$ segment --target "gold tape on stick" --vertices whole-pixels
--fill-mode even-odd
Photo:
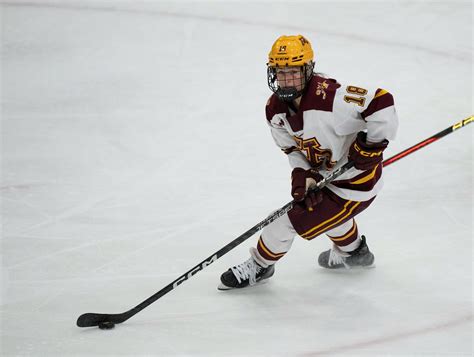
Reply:
[[[453,131],[458,129],[474,121],[474,116],[471,116],[453,125],[452,128]]]

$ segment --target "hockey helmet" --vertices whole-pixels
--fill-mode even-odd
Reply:
[[[313,74],[314,64],[314,54],[310,43],[303,35],[288,36],[284,35],[279,37],[274,43],[268,55],[267,74],[269,88],[281,99],[286,101],[290,101],[302,95],[307,85]],[[286,86],[278,81],[278,73],[289,67],[297,67],[300,71],[299,78],[295,78],[295,81],[301,81],[299,85]]]

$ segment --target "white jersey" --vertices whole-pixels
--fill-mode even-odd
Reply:
[[[274,94],[267,102],[266,111],[267,120],[276,144],[288,155],[291,167],[316,168],[324,177],[347,162],[349,150],[359,131],[367,131],[367,141],[377,142],[394,139],[399,125],[392,94],[382,89],[367,89],[350,85],[341,85],[334,80],[315,75],[310,81],[297,110],[287,103],[282,101]],[[356,201],[366,201],[375,196],[382,187],[382,166],[380,163],[373,171],[363,171],[352,168],[326,187],[344,199]]]

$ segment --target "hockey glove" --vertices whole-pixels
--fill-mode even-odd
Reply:
[[[318,190],[317,192],[311,191],[308,192],[309,189],[316,187],[317,182],[323,179],[323,176],[319,174],[316,170],[312,169],[306,170],[302,168],[295,168],[292,172],[292,185],[291,194],[296,202],[304,202],[304,203],[309,211],[312,211],[317,204],[322,201],[322,192]]]
[[[367,143],[366,139],[367,133],[363,132],[359,132],[356,139],[350,148],[349,153],[349,160],[354,162],[355,168],[361,170],[371,170],[375,168],[378,164],[382,162],[383,158],[383,152],[388,144],[388,140],[384,140],[378,143]]]

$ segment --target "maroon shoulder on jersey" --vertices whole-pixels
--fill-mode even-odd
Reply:
[[[379,88],[375,93],[374,97],[367,107],[361,114],[361,115],[364,120],[369,116],[373,114],[378,111],[394,105],[394,100],[392,94],[385,90]]]
[[[303,111],[312,109],[316,110],[325,111],[333,111],[333,106],[336,90],[341,86],[335,79],[325,78],[315,75],[311,80],[305,93],[302,98],[301,102],[300,107]]]
[[[275,93],[268,100],[266,106],[266,117],[268,121],[271,121],[275,114],[286,113],[288,117],[290,115],[289,111],[288,106],[285,102],[280,100]]]

